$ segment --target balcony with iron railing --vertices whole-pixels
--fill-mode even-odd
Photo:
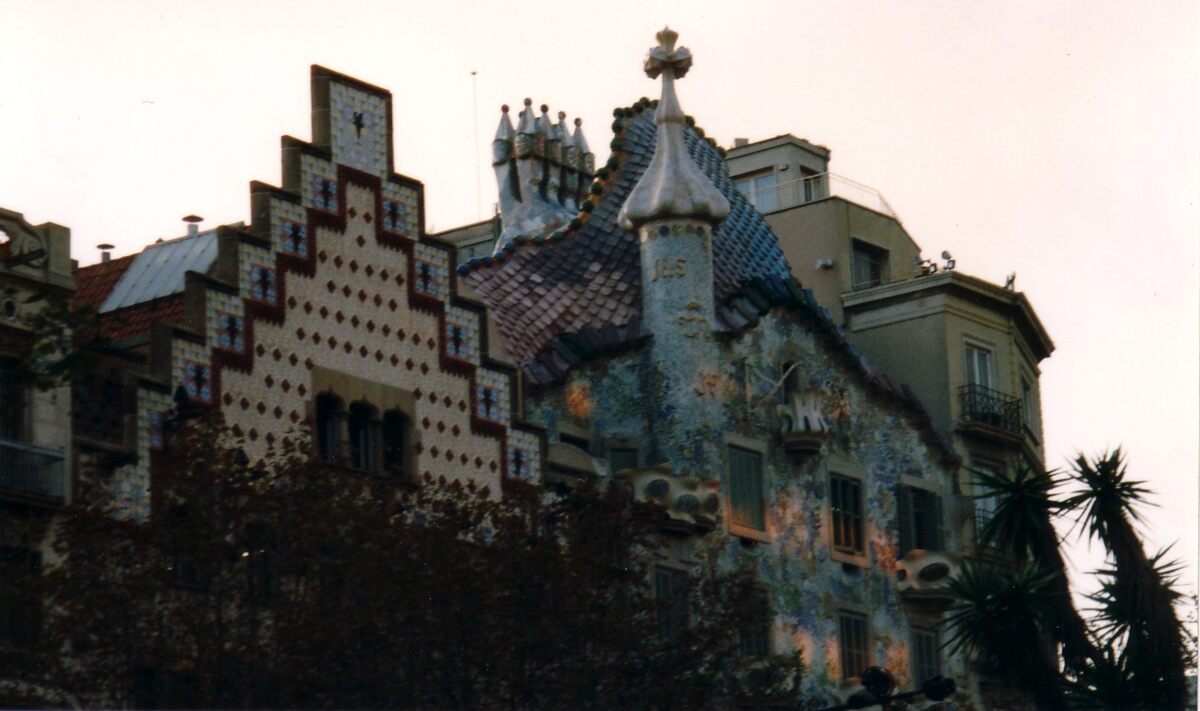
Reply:
[[[766,213],[787,209],[833,197],[837,197],[897,219],[897,215],[880,192],[859,182],[832,173],[826,172],[776,184],[772,186],[756,186],[752,194],[747,196],[759,212]]]
[[[961,406],[960,422],[964,425],[980,425],[999,430],[1006,434],[1019,437],[1023,435],[1022,403],[1021,399],[978,384],[968,384],[960,388]]]
[[[29,503],[56,505],[63,503],[66,494],[65,465],[65,456],[63,451],[0,438],[0,498]]]

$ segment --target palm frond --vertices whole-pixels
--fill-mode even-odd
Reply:
[[[975,470],[976,482],[984,491],[975,498],[994,498],[995,509],[980,535],[983,542],[1022,558],[1035,555],[1038,550],[1045,550],[1049,542],[1051,548],[1057,548],[1058,539],[1050,523],[1051,515],[1058,506],[1052,496],[1062,481],[1058,471],[1039,471],[1024,466],[1011,475]],[[1044,565],[1049,561],[1038,561]]]

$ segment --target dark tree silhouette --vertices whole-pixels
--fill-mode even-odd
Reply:
[[[951,646],[973,652],[985,666],[1023,690],[1041,708],[1133,709],[1183,708],[1186,702],[1185,669],[1192,660],[1187,635],[1174,607],[1181,597],[1176,588],[1179,566],[1164,560],[1165,552],[1148,557],[1134,525],[1148,488],[1128,478],[1120,449],[1089,460],[1079,455],[1069,473],[1020,470],[1010,476],[975,472],[988,497],[996,497],[997,507],[981,537],[1002,554],[1002,561],[969,565],[950,587],[958,599],[948,620],[952,628]],[[1050,521],[1055,514],[1074,514],[1076,526],[1106,547],[1110,567],[1099,571],[1102,588],[1092,599],[1100,604],[1091,620],[1085,622],[1072,604],[1059,539]]]
[[[738,700],[762,703],[793,700],[799,682],[795,657],[742,659],[738,633],[760,623],[759,589],[749,571],[722,565],[718,539],[701,546],[686,591],[667,601],[655,600],[652,569],[664,543],[655,508],[636,506],[620,489],[585,486],[557,492],[515,483],[502,494],[455,481],[424,481],[412,486],[391,472],[366,473],[322,462],[307,453],[280,453],[262,467],[249,466],[234,440],[214,422],[200,420],[182,427],[153,465],[153,513],[146,522],[122,520],[115,512],[105,476],[84,477],[77,498],[56,527],[53,546],[59,559],[37,578],[46,611],[39,647],[26,671],[31,682],[88,706],[533,709],[574,708],[710,708]],[[680,630],[668,622],[681,616],[690,622]]]

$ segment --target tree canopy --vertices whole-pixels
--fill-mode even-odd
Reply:
[[[319,461],[308,452],[276,452],[264,466],[250,466],[235,440],[214,421],[201,419],[175,431],[170,448],[154,458],[151,517],[140,523],[117,516],[106,475],[82,476],[76,499],[53,529],[56,562],[36,578],[46,611],[36,654],[27,656],[23,677],[86,706],[378,708],[708,708],[733,699],[789,700],[799,685],[796,658],[747,658],[745,636],[765,624],[760,592],[750,571],[721,565],[715,545],[703,546],[683,581],[667,595],[655,594],[655,569],[664,545],[655,509],[635,505],[621,489],[583,485],[567,491],[515,484],[503,494],[456,481],[430,480],[411,485],[386,472],[369,473]]]

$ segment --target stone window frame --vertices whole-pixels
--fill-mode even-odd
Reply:
[[[770,543],[774,538],[771,516],[770,500],[768,496],[769,486],[769,447],[766,442],[727,432],[724,438],[725,449],[724,486],[721,493],[723,514],[727,531],[732,535],[743,539],[765,543]],[[763,501],[763,531],[733,522],[733,514],[731,482],[729,475],[729,448],[736,448],[753,452],[759,455],[761,464],[761,493]]]
[[[397,476],[401,483],[412,483],[418,480],[417,459],[416,455],[420,445],[420,431],[416,426],[416,397],[412,392],[318,366],[312,369],[312,391],[315,395],[309,402],[309,421],[317,425],[317,398],[334,397],[342,404],[338,425],[340,434],[337,455],[339,459],[354,452],[349,439],[348,415],[350,408],[359,404],[366,405],[374,409],[375,417],[371,422],[375,424],[374,451],[370,458],[371,468],[367,470],[348,464],[353,471],[383,472]],[[394,472],[387,466],[388,452],[382,425],[390,417],[398,417],[403,426],[402,441],[403,452],[397,458],[402,465],[402,471]]]

